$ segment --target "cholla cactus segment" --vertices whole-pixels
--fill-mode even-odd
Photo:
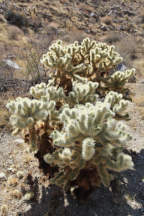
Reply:
[[[49,153],[45,155],[44,156],[44,161],[49,164],[56,165],[57,165],[58,161],[59,163],[58,157],[58,153],[56,152],[53,154],[49,154]]]
[[[87,138],[83,140],[82,145],[82,158],[87,161],[91,159],[92,159],[93,155],[94,157],[95,151],[95,140],[91,138]]]
[[[96,94],[96,91],[99,85],[97,82],[88,81],[86,78],[83,78],[85,79],[78,77],[75,78],[80,80],[78,82],[78,80],[73,82],[72,85],[72,91],[69,92],[68,96],[67,98],[62,87],[57,87],[51,82],[47,85],[44,83],[38,84],[30,89],[30,93],[34,98],[39,99],[45,102],[54,101],[59,102],[57,101],[65,102],[72,106],[73,106],[77,103],[78,104],[83,104],[87,102],[96,102],[98,99],[98,94]]]
[[[111,87],[111,89],[115,90],[122,89],[126,83],[131,77],[135,76],[135,69],[129,69],[131,70],[121,71],[117,71],[113,74],[110,77],[106,85]]]
[[[31,100],[28,98],[17,98],[16,101],[12,101],[8,103],[6,107],[7,107],[9,111],[12,115],[11,116],[10,121],[14,128],[20,128],[20,129],[28,127],[32,127],[37,120],[44,120],[46,119],[48,115],[48,111],[45,108],[45,104],[41,101],[34,99],[36,100]]]
[[[119,144],[123,144],[130,140],[131,138],[131,136],[126,132],[124,131],[128,131],[125,129],[127,129],[125,125],[126,124],[124,124],[121,122],[117,122],[117,121],[113,119],[109,119],[108,123],[107,121],[107,126],[106,126],[104,135],[103,139],[104,137],[105,139],[111,141],[109,142],[116,141],[114,142],[118,141]]]
[[[30,94],[35,98],[40,99],[41,97],[46,95],[46,93],[47,85],[44,83],[40,83],[42,84],[38,84],[35,86],[30,88]]]
[[[112,116],[113,114],[113,112],[105,107],[102,103],[100,103],[96,106],[93,105],[89,103],[87,103],[86,106],[82,105],[77,105],[77,107],[75,108],[69,109],[71,108],[67,108],[63,110],[59,117],[61,119],[59,120],[63,122],[67,141],[65,142],[67,143],[80,136],[97,136],[97,135],[102,129],[100,126],[102,119],[108,118],[108,116]]]
[[[97,88],[98,88],[98,84],[97,82],[87,81],[87,83],[83,83],[76,81],[73,82],[73,87],[71,92],[69,94],[68,101],[71,101],[69,102],[74,104],[76,103],[81,104],[85,104],[87,102],[91,102],[93,103],[97,101],[98,97],[99,96],[95,93]]]
[[[30,93],[34,98],[44,100],[44,101],[48,101],[52,100],[57,101],[65,98],[65,96],[63,88],[58,87],[54,86],[54,81],[52,78],[47,85],[44,83],[38,84],[35,86],[30,88]]]
[[[132,158],[130,156],[121,152],[122,153],[119,153],[115,161],[107,159],[106,165],[108,169],[112,169],[111,170],[119,172],[124,171],[128,169],[133,169],[134,163],[133,165]]]
[[[106,96],[104,102],[110,106],[110,108],[114,113],[119,114],[125,114],[125,112],[130,102],[126,100],[123,99],[123,95],[113,91],[110,91]]]
[[[59,157],[63,160],[71,160],[72,158],[72,152],[70,148],[63,148],[65,149],[61,152],[63,153],[59,153]]]
[[[123,96],[123,95],[113,91],[111,91],[106,95],[105,100],[105,102],[110,104],[110,108],[113,108],[115,105],[116,104],[120,102],[122,100]]]
[[[72,58],[73,55],[77,53],[78,53],[78,47],[76,43],[70,46],[64,46],[64,44],[62,42],[58,41],[56,43],[51,46],[47,54],[43,55],[43,57],[41,61],[41,63],[43,63],[48,67],[57,68],[61,68],[63,70],[67,70],[69,73],[74,70],[75,71],[79,70],[80,68],[80,66],[78,64],[75,68],[72,63],[71,65],[73,59]],[[81,66],[83,66],[82,64]]]

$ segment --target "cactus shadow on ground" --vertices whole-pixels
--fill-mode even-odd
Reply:
[[[120,174],[120,180],[121,184],[119,189],[113,188],[113,193],[106,188],[102,187],[97,189],[90,195],[89,199],[84,202],[81,202],[74,199],[69,195],[67,195],[67,202],[63,193],[59,188],[55,186],[51,186],[47,188],[42,187],[42,197],[40,203],[34,203],[31,205],[31,209],[23,214],[25,216],[33,216],[31,215],[40,216],[62,216],[60,215],[67,216],[109,216],[107,215],[113,216],[117,215],[118,216],[139,216],[144,214],[144,208],[141,206],[144,206],[144,180],[143,182],[144,174],[143,172],[144,168],[144,149],[140,153],[130,152],[132,157],[135,165],[135,169],[126,171]]]

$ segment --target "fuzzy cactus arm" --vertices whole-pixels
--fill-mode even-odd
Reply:
[[[127,108],[130,103],[129,101],[123,99],[123,95],[113,91],[110,91],[106,96],[104,101],[110,108],[115,114],[121,115],[121,116],[126,114],[126,112]]]
[[[115,121],[117,120],[111,119],[107,122],[107,125],[105,129],[104,136],[105,139],[111,141],[109,142],[117,143],[117,145],[123,144],[123,145],[127,143],[130,139],[131,141],[131,136],[129,135],[130,134],[124,131],[127,131],[127,127],[121,122],[119,122]]]
[[[63,88],[58,87],[54,86],[54,82],[53,80],[49,80],[49,84],[47,85],[44,83],[38,84],[35,86],[30,88],[30,94],[35,98],[40,99],[46,101],[55,100],[53,101],[58,101],[65,98],[65,96]]]
[[[105,44],[101,43],[98,43],[96,47],[90,51],[90,64],[93,65],[94,69],[95,69],[100,73],[105,71],[107,72],[109,71],[117,65],[123,60],[118,53],[114,51],[115,47],[113,46],[109,46]]]
[[[131,70],[121,71],[117,71],[110,76],[107,83],[106,82],[106,86],[110,87],[113,90],[120,89],[125,90],[123,89],[125,84],[127,83],[130,78],[135,76],[135,69],[129,69]]]
[[[128,169],[133,169],[134,165],[133,161],[132,163],[132,158],[128,155],[121,152],[122,153],[119,153],[115,161],[114,160],[110,160],[109,157],[106,162],[107,169],[119,172],[124,171]]]
[[[10,121],[13,127],[16,128],[20,128],[20,129],[28,127],[32,127],[37,120],[44,120],[46,119],[48,115],[48,111],[46,110],[43,102],[35,99],[33,100],[32,100],[28,98],[17,98],[16,101],[12,101],[7,104],[7,108],[11,114]]]
[[[39,83],[41,84],[37,84],[37,85],[30,88],[30,93],[34,98],[39,99],[43,96],[47,95],[46,94],[47,85],[44,83]]]
[[[82,158],[87,161],[91,159],[92,159],[93,155],[94,157],[95,151],[95,140],[91,138],[87,138],[83,140],[82,145]]]
[[[44,155],[44,157],[43,157],[45,162],[51,165],[56,165],[60,164],[59,155],[59,151],[56,151],[52,154],[49,153]]]
[[[73,104],[77,104],[75,103],[82,104],[83,104],[87,102],[91,102],[93,103],[97,101],[98,97],[97,93],[96,95],[96,90],[98,87],[98,83],[90,81],[87,80],[87,83],[83,83],[76,81],[73,82],[73,88],[71,92],[70,92],[68,97],[67,99],[68,103]]]

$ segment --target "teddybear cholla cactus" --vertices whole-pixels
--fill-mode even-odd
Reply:
[[[30,94],[36,99],[23,98],[19,98],[8,103],[7,107],[11,113],[10,121],[14,129],[14,134],[21,132],[26,136],[31,150],[36,151],[41,165],[46,163],[48,167],[48,172],[52,171],[49,176],[50,182],[64,188],[66,190],[72,186],[77,187],[81,187],[86,190],[99,185],[102,183],[108,187],[113,178],[111,170],[119,172],[133,167],[133,163],[130,156],[123,153],[123,149],[126,143],[130,138],[125,125],[120,120],[126,116],[126,109],[128,105],[128,101],[123,98],[123,94],[118,93],[123,92],[122,88],[128,79],[133,74],[133,70],[128,70],[125,72],[116,72],[110,76],[111,72],[116,66],[122,60],[118,53],[114,51],[114,47],[101,43],[97,43],[86,38],[80,45],[76,42],[71,45],[64,45],[62,41],[57,42],[51,46],[48,53],[42,57],[42,61],[46,66],[53,69],[50,73],[51,78],[47,84],[42,83],[30,88]],[[117,86],[119,91],[117,92],[109,90],[117,90]],[[101,90],[105,93],[101,94]]]
[[[50,76],[55,78],[56,83],[65,87],[68,85],[68,88],[70,88],[69,79],[73,78],[74,81],[77,77],[77,75],[84,77],[88,79],[99,83],[99,87],[100,93],[105,94],[110,90],[115,90],[120,93],[126,92],[124,86],[128,79],[134,75],[134,69],[128,70],[124,72],[118,71],[111,75],[111,72],[115,70],[118,64],[123,61],[122,57],[115,50],[115,46],[109,46],[104,43],[97,42],[93,40],[92,41],[88,38],[85,38],[80,45],[77,41],[72,44],[68,45],[64,45],[64,43],[60,40],[53,44],[49,49],[48,53],[44,55],[41,61],[46,67],[54,69],[55,71],[52,70],[49,74]]]

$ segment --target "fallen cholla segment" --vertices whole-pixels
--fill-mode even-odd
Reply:
[[[127,126],[124,124],[124,120],[128,117],[127,108],[130,102],[126,100],[124,95],[125,89],[124,85],[135,72],[133,69],[122,72],[118,71],[112,74],[111,71],[123,60],[116,51],[114,47],[88,39],[84,39],[81,44],[75,42],[70,45],[65,45],[62,41],[58,41],[50,47],[48,53],[43,56],[41,61],[46,67],[51,68],[50,77],[48,84],[44,83],[31,87],[30,92],[33,98],[18,98],[14,101],[11,101],[6,105],[11,114],[10,120],[15,134],[21,133],[30,147],[31,151],[35,151],[36,155],[39,160],[40,166],[45,172],[49,172],[49,180],[51,184],[55,184],[66,190],[79,187],[85,190],[89,190],[102,184],[108,187],[114,178],[111,171],[120,172],[129,169],[133,169],[133,163],[131,157],[123,152],[127,143],[131,138],[128,132]]]

